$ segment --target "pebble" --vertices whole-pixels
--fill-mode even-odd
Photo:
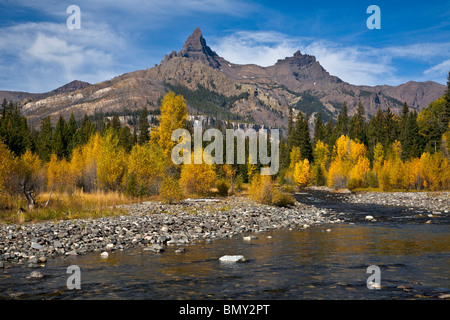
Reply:
[[[101,253],[101,258],[108,258],[109,256],[108,252],[105,251]]]
[[[43,274],[41,272],[37,271],[32,271],[28,277],[26,278],[43,278]]]
[[[209,242],[247,233],[250,240],[258,238],[253,235],[275,229],[297,230],[320,224],[336,223],[340,222],[335,212],[328,209],[320,209],[310,205],[298,203],[288,208],[282,208],[256,203],[245,197],[230,196],[216,201],[207,201],[197,200],[170,205],[152,201],[119,206],[128,212],[127,215],[92,219],[79,219],[41,222],[33,224],[0,225],[0,260],[4,266],[6,262],[38,265],[47,262],[47,259],[60,256],[80,255],[90,252],[108,252],[114,250],[125,250],[129,248],[141,247],[146,251],[163,252],[166,245],[184,246],[199,241]],[[28,261],[31,257],[38,258],[32,261]]]
[[[436,212],[446,212],[450,206],[450,192],[446,191],[442,192],[434,192],[431,194],[428,192],[374,192],[360,193],[347,195],[344,201],[351,203],[375,204],[393,206],[398,206],[412,208],[421,208],[432,212],[436,214]]]

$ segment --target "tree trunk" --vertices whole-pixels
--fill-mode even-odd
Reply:
[[[28,202],[28,206],[29,210],[33,210],[35,206],[35,200],[32,195],[32,190],[26,190],[26,181],[24,181],[21,185],[23,192]]]
[[[45,206],[46,208],[49,204],[52,194],[53,190],[53,185],[54,187],[53,182],[52,184],[49,197],[46,203],[45,202]]]

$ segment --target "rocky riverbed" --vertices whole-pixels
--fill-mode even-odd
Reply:
[[[399,206],[409,208],[415,208],[422,209],[436,213],[434,214],[448,213],[450,209],[450,192],[397,192],[393,193],[383,192],[361,192],[363,193],[350,194],[343,200],[350,203],[375,204],[389,206]]]
[[[168,205],[157,202],[146,202],[122,206],[130,213],[124,216],[95,219],[83,219],[54,221],[32,224],[0,225],[0,268],[9,267],[15,264],[24,264],[31,268],[37,268],[45,265],[47,259],[58,256],[78,255],[93,252],[103,253],[135,247],[141,247],[145,251],[163,252],[166,246],[178,246],[180,254],[186,245],[199,241],[212,241],[229,237],[240,236],[246,233],[256,233],[278,228],[295,229],[305,228],[317,224],[326,224],[342,222],[333,211],[298,203],[288,209],[258,204],[244,197],[230,197],[221,199],[187,200],[177,205]]]

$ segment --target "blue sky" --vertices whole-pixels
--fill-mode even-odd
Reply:
[[[39,92],[49,91],[76,79],[94,83],[110,79],[121,74],[154,66],[168,53],[180,50],[185,40],[198,25],[209,46],[221,56],[233,63],[253,63],[265,66],[274,64],[277,60],[290,56],[296,51],[314,55],[327,71],[350,83],[360,85],[397,85],[411,80],[418,81],[430,80],[445,84],[450,67],[450,4],[447,0],[411,1],[299,1],[175,0],[130,0],[126,1],[88,0],[53,0],[43,1],[21,0],[3,0],[0,4],[0,90]],[[66,12],[67,6],[77,4],[81,11],[81,30],[68,30],[66,23],[70,15]],[[365,24],[370,15],[366,13],[367,7],[373,4],[381,8],[381,29],[369,30]]]

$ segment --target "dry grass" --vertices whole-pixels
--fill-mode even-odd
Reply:
[[[44,206],[49,197],[49,193],[42,193],[37,198],[38,206],[33,210],[22,210],[27,208],[25,200],[19,197],[15,198],[10,196],[3,195],[0,200],[0,223],[16,223],[33,222],[49,220],[81,219],[97,218],[107,216],[113,216],[126,214],[126,211],[117,207],[118,205],[132,203],[138,200],[126,196],[118,192],[107,192],[99,191],[92,193],[85,193],[81,191],[77,191],[72,194],[54,192],[47,207]]]

